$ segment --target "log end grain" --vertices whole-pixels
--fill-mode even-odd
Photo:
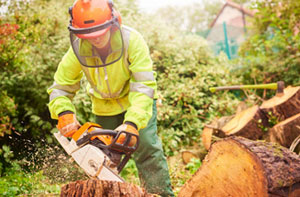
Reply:
[[[213,129],[212,128],[204,127],[203,131],[202,132],[202,142],[206,150],[209,150],[210,146],[212,142]]]
[[[205,197],[222,196],[247,196],[267,196],[267,180],[264,174],[263,166],[261,164],[257,159],[250,151],[234,141],[223,140],[213,144],[209,153],[204,160],[202,166],[184,186],[181,190],[178,196],[183,197],[201,196]]]
[[[275,96],[272,98],[268,100],[263,102],[260,108],[265,114],[269,119],[276,122],[285,120],[286,119],[299,113],[300,113],[300,87],[293,87],[289,86],[288,88],[284,89],[284,95],[281,97]]]
[[[225,135],[229,136],[233,135],[240,136],[250,139],[257,140],[255,139],[260,139],[263,135],[263,128],[267,126],[268,125],[266,117],[264,115],[260,109],[256,104],[255,106],[254,106],[243,111],[235,115],[235,117],[231,120],[221,129],[225,134]]]
[[[187,181],[179,193],[178,197],[186,197],[199,196],[203,197],[224,196],[239,196],[237,197],[249,196],[253,197],[260,196],[288,196],[298,194],[299,190],[300,176],[300,159],[298,155],[281,146],[263,141],[254,141],[241,137],[233,136],[216,142],[211,146],[210,151],[203,161],[202,165],[189,181]]]
[[[261,109],[267,108],[271,108],[275,106],[279,105],[285,102],[291,98],[293,96],[299,91],[300,91],[300,87],[292,87],[290,86],[286,88],[285,87],[283,96],[275,96],[268,100],[263,102],[261,106]]]
[[[269,131],[267,139],[268,141],[277,143],[285,147],[289,148],[290,146],[293,142],[300,134],[300,113],[298,114],[293,116],[277,124],[272,128]]]

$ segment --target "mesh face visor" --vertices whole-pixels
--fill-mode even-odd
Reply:
[[[70,32],[70,37],[71,45],[76,56],[80,63],[84,66],[94,68],[100,67],[104,67],[112,64],[118,61],[122,58],[124,51],[124,44],[123,37],[120,26],[118,22],[118,18],[113,16],[113,19],[103,24],[92,27],[86,28],[75,28],[70,24],[68,28]],[[85,39],[81,39],[76,36],[76,34],[87,34],[95,32],[106,29],[110,27],[110,33],[111,33],[109,42],[110,46],[110,50],[104,62],[102,60],[95,47]]]

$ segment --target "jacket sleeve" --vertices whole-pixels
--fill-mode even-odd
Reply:
[[[157,89],[157,86],[155,78],[156,74],[153,70],[153,66],[148,47],[146,43],[142,37],[138,32],[134,31],[130,36],[130,39],[128,51],[128,58],[130,63],[129,68],[131,72],[129,98],[130,106],[127,110],[125,115],[124,122],[127,121],[133,122],[137,125],[138,129],[142,129],[146,127],[152,115],[152,110],[153,100],[155,97]]]
[[[75,107],[72,103],[72,100],[76,93],[80,88],[80,81],[83,75],[80,64],[75,55],[71,47],[64,56],[59,64],[56,72],[54,76],[54,82],[52,86],[47,89],[47,91],[50,97],[50,101],[48,105],[51,116],[51,118],[56,119],[58,118],[58,114],[64,111],[69,111],[76,112]]]

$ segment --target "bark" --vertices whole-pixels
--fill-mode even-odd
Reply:
[[[89,179],[91,180],[81,180],[64,185],[61,189],[61,197],[150,197],[155,195],[147,194],[145,190],[140,188],[137,186],[131,184],[112,181],[108,181],[93,179]]]
[[[282,121],[299,113],[300,113],[300,87],[292,87],[290,86],[284,89],[284,95],[282,96],[275,96],[267,101],[263,102],[260,108],[267,116],[270,120]]]
[[[238,197],[246,197],[285,196],[300,196],[300,157],[294,153],[283,147],[274,145],[274,144],[261,141],[254,141],[241,137],[233,136],[219,141],[213,144],[208,154],[203,161],[202,165],[189,181],[187,181],[179,193],[178,197],[194,197],[198,196],[205,197],[225,196]]]
[[[300,113],[298,114],[293,116],[277,124],[271,129],[269,131],[267,139],[268,141],[277,143],[285,147],[289,148],[290,146],[293,142],[300,134]]]
[[[262,112],[257,105],[242,111],[241,112],[236,114],[234,118],[229,121],[221,130],[222,130],[225,136],[241,136],[250,139],[254,140],[259,139],[263,136],[263,130],[268,126],[268,122],[266,117]]]

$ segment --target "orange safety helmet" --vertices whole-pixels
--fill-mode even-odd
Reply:
[[[117,25],[119,28],[121,24],[121,17],[119,12],[113,8],[113,4],[112,0],[76,0],[73,6],[69,8],[69,12],[71,16],[70,24],[68,28],[70,32],[75,34],[77,37],[85,39],[88,38],[94,38],[100,36],[104,34],[112,28],[112,26]]]

